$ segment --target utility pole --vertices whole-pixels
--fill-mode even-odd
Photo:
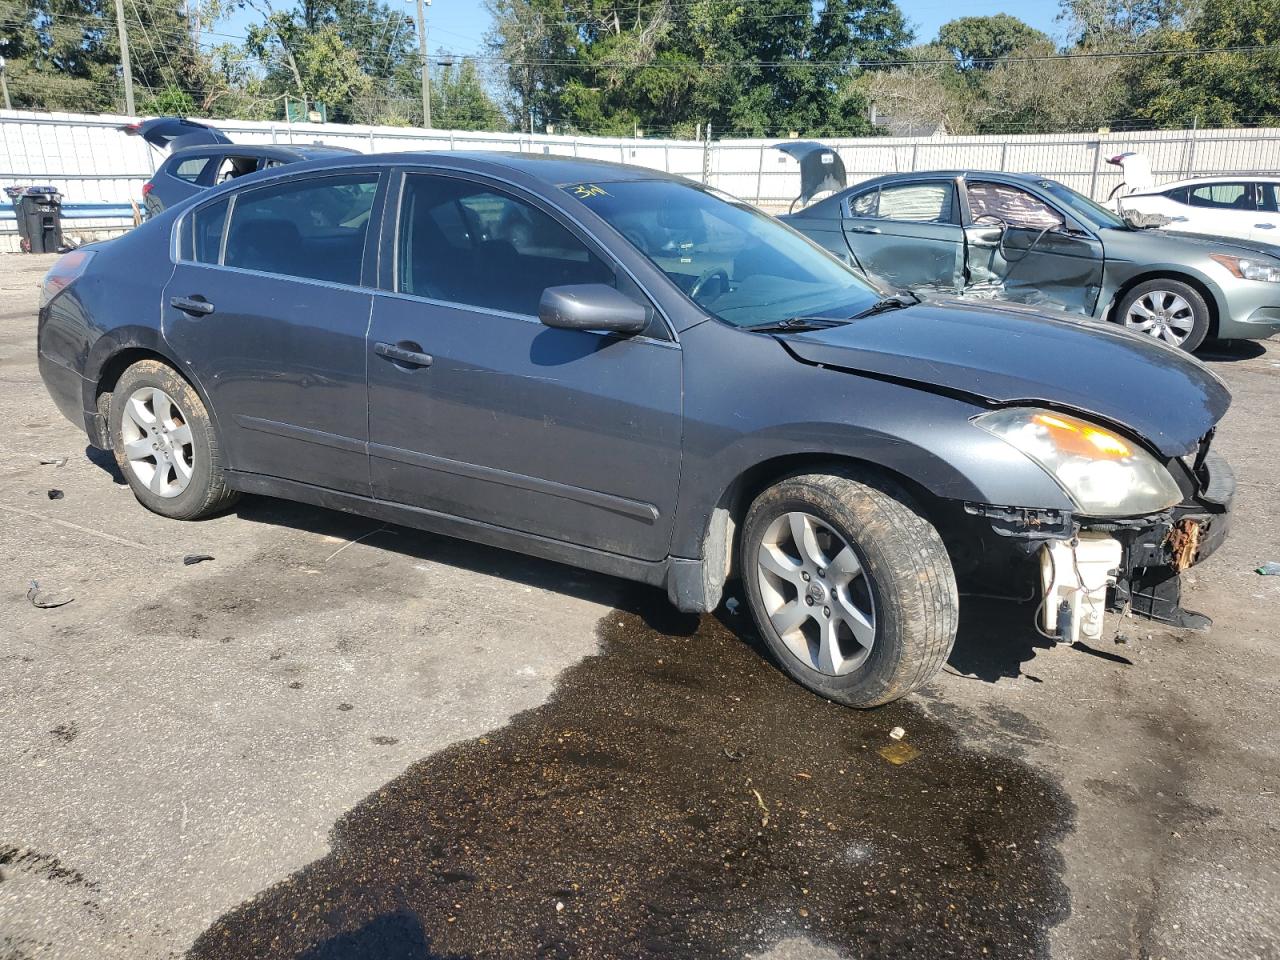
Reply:
[[[5,68],[6,63],[4,57],[0,56],[0,95],[2,95],[4,109],[11,110],[12,106],[8,89]]]
[[[424,0],[417,0],[417,12],[419,47],[422,73],[422,98],[424,122],[424,127],[428,129],[432,127],[430,99],[430,85],[428,49],[426,30]],[[432,0],[425,0],[425,6],[429,6]]]
[[[132,73],[129,49],[124,17],[123,0],[115,0],[115,9],[117,18],[118,34],[121,53],[121,61],[125,86],[126,114],[131,117],[135,115]]]

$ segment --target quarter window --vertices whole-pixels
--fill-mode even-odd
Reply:
[[[985,183],[968,183],[967,191],[971,215],[975,221],[984,217],[997,219],[1010,227],[1039,230],[1051,229],[1062,224],[1064,220],[1052,207],[1024,190],[1003,184]]]
[[[510,195],[470,181],[435,175],[409,175],[405,182],[397,250],[397,289],[401,292],[464,305],[536,316],[543,291],[550,286],[591,283],[615,284],[613,272],[570,231],[542,210]]]
[[[1253,211],[1257,209],[1252,185],[1241,182],[1208,184],[1190,189],[1190,203],[1194,206],[1220,209]]]
[[[922,183],[881,188],[877,216],[882,219],[917,222],[950,223],[952,219],[952,189],[950,184],[932,183]]]
[[[288,276],[355,285],[360,282],[365,242],[378,180],[376,172],[350,175],[295,180],[238,193],[231,216],[224,263],[228,266]]]
[[[193,259],[198,262],[212,264],[218,263],[221,250],[221,244],[229,202],[226,197],[216,202],[197,209],[190,218],[193,253],[184,258]]]
[[[875,189],[859,195],[851,199],[849,203],[850,215],[854,217],[876,217],[879,190]]]
[[[195,183],[210,161],[210,157],[190,157],[182,160],[176,164],[172,171],[174,177],[189,183]]]

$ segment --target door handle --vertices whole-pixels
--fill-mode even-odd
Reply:
[[[192,316],[206,316],[213,313],[215,309],[214,304],[197,295],[192,297],[173,296],[170,300],[170,306]]]
[[[414,348],[418,344],[393,344],[385,342],[376,342],[373,347],[376,354],[397,363],[415,367],[430,367],[433,362],[432,356]]]
[[[1276,225],[1273,223],[1259,223],[1254,225],[1255,228],[1262,229],[1274,229]]]
[[[853,226],[846,228],[851,232],[863,234],[881,234],[881,229],[877,227],[866,227]]]

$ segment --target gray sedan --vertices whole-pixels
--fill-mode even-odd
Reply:
[[[1024,174],[950,171],[891,175],[864,182],[783,219],[869,275],[895,287],[1013,301],[1111,320],[1189,351],[1194,350],[1207,338],[1262,339],[1280,330],[1280,248],[1238,240],[1141,229],[1055,180]]]
[[[1222,543],[1229,525],[1230,469],[1209,450],[1214,429],[1230,402],[1226,387],[1198,361],[1151,339],[1081,321],[982,304],[918,302],[911,296],[886,297],[852,269],[769,216],[682,179],[622,165],[528,155],[408,153],[315,160],[233,181],[168,210],[121,238],[68,253],[48,274],[39,321],[40,370],[57,407],[113,455],[141,504],[163,516],[188,521],[227,509],[242,492],[290,498],[512,549],[660,586],[682,610],[713,611],[736,573],[764,642],[784,671],[819,694],[856,707],[884,703],[923,686],[949,656],[959,614],[957,581],[1020,595],[1044,587],[1041,630],[1066,641],[1100,636],[1107,604],[1173,623],[1189,622],[1179,603],[1179,573]]]

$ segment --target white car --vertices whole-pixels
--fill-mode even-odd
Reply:
[[[1237,176],[1233,177],[1197,178],[1149,187],[1118,198],[1120,210],[1169,216],[1173,221],[1165,229],[1280,244],[1280,177]]]

